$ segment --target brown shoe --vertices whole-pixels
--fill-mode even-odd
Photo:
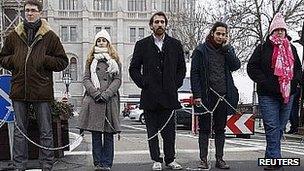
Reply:
[[[217,159],[216,162],[215,168],[216,167],[220,169],[230,169],[230,166],[227,164],[226,163],[223,159]]]
[[[202,159],[200,162],[199,166],[198,167],[198,168],[203,169],[209,169],[209,165],[208,164],[207,159]]]

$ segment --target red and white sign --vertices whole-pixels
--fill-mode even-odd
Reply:
[[[235,114],[233,115],[229,115],[227,119],[226,130],[225,134],[235,134],[233,135],[242,134],[254,134],[254,121],[253,114]]]

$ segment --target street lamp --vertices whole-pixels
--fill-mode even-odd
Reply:
[[[71,79],[72,81],[70,73],[67,71],[66,73],[65,71],[63,78],[62,79],[66,87],[66,94],[68,98],[69,95],[69,86],[71,83]]]

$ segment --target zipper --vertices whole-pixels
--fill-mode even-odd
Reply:
[[[42,39],[42,38],[39,34],[38,38],[35,39],[31,46],[28,46],[27,42],[26,44],[28,48],[28,51],[26,56],[24,72],[24,83],[25,89],[24,100],[28,99],[26,98],[27,96],[27,62],[32,51],[33,47],[38,41]]]

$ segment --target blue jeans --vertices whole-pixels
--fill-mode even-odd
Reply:
[[[291,111],[289,121],[290,119],[290,125],[291,123],[290,130],[292,131],[296,131],[298,130],[299,122],[299,100],[301,92],[301,88],[297,87],[297,89],[293,99],[294,99]]]
[[[37,122],[39,127],[40,135],[40,145],[47,147],[53,147],[53,142],[52,121],[50,107],[48,102],[37,102],[17,101],[13,101],[13,105],[15,113],[15,121],[18,126],[21,130],[23,132],[28,135],[27,133],[28,123],[28,113],[29,105],[32,104],[37,114]],[[25,137],[24,137],[15,126],[14,132],[13,151],[13,164],[16,169],[26,169],[26,165],[28,158],[28,142]],[[43,149],[39,149],[39,156],[40,164],[43,169],[51,169],[53,166],[54,155],[54,151],[47,150]]]
[[[104,133],[97,131],[92,131],[92,144],[93,150],[92,148],[93,153],[93,157],[94,165],[97,166],[97,165],[105,167],[112,167],[114,155],[114,148],[113,133]],[[102,139],[104,139],[104,142],[102,142]]]
[[[263,122],[266,135],[266,139],[267,145],[266,147],[265,158],[281,158],[281,140],[283,133],[284,130],[289,118],[292,105],[294,97],[293,98],[293,94],[290,98],[290,101],[286,104],[283,103],[281,98],[268,96],[259,96],[259,103],[260,111],[262,115]]]

